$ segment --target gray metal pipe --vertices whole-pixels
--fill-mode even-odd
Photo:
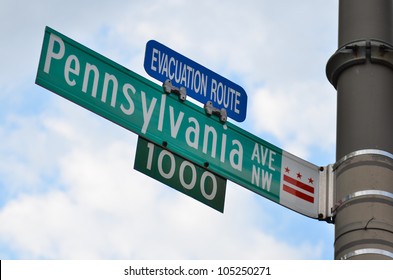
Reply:
[[[393,259],[393,54],[391,60],[389,55],[393,53],[393,0],[339,0],[339,49],[329,61],[327,67],[328,77],[335,77],[334,82],[329,78],[337,90],[337,138],[336,161],[341,163],[335,168],[335,218],[335,259]]]

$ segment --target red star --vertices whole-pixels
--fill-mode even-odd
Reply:
[[[311,184],[315,183],[314,182],[314,180],[310,177],[309,179],[308,177],[308,182]]]
[[[287,166],[285,169],[285,173],[289,173],[290,171],[290,170]]]
[[[302,178],[302,175],[299,171],[297,174],[297,178],[300,179]]]

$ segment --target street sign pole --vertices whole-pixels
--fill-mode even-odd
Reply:
[[[337,140],[336,163],[333,168],[335,176],[335,204],[333,209],[335,226],[335,259],[393,259],[393,92],[393,0],[340,0],[339,5],[339,49],[328,61],[326,70],[328,78],[337,90]]]

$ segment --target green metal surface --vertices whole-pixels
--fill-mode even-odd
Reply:
[[[205,169],[188,161],[181,157],[139,136],[137,147],[134,168],[139,171],[187,195],[223,213],[224,207],[226,184],[226,180],[220,176],[216,175]]]
[[[203,109],[188,101],[180,102],[177,96],[165,94],[162,88],[156,84],[95,52],[52,29],[47,26],[45,33],[36,80],[37,84],[159,145],[165,143],[168,150],[188,160],[275,202],[280,203],[280,188],[282,184],[282,170],[283,151],[275,146],[230,123],[221,123],[216,116],[207,116]],[[289,202],[284,205],[299,212],[303,211],[298,209]],[[318,213],[307,214],[307,216],[317,217]]]

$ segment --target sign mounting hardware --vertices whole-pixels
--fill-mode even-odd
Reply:
[[[219,109],[214,107],[212,102],[210,101],[208,101],[204,106],[205,111],[208,116],[213,115],[211,114],[218,116],[221,122],[225,123],[227,120],[227,113],[225,108],[223,108]]]
[[[168,79],[163,84],[164,92],[168,94],[173,93],[178,95],[180,101],[185,101],[187,96],[185,87],[180,87],[180,88],[173,86],[172,81]]]

